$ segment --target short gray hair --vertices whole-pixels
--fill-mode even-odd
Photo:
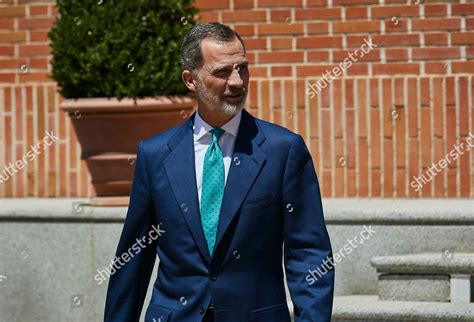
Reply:
[[[241,42],[245,52],[245,45],[240,35],[229,27],[219,23],[213,22],[215,23],[207,23],[194,26],[185,36],[181,46],[181,65],[184,70],[189,70],[193,72],[197,71],[201,64],[203,59],[202,55],[201,44],[202,40],[208,38],[223,42],[230,42],[236,39],[236,38]]]

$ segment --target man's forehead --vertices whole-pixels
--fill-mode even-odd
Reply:
[[[203,59],[203,64],[210,66],[233,64],[238,64],[242,62],[246,61],[244,49],[240,41],[236,38],[234,41],[226,42],[219,41],[211,39],[204,39],[201,43],[201,48]]]

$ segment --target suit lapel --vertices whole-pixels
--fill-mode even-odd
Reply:
[[[242,116],[235,144],[234,151],[225,187],[219,218],[218,227],[214,253],[225,234],[266,159],[265,155],[258,146],[264,141],[265,137],[256,124],[253,116],[243,109]],[[171,151],[164,161],[164,166],[175,197],[181,208],[181,213],[202,255],[209,265],[211,258],[202,226],[199,207],[196,179],[193,128],[195,113],[191,116],[178,130],[176,134],[168,141],[168,146]]]
[[[204,233],[202,227],[199,207],[196,178],[195,165],[193,131],[194,118],[196,112],[194,112],[187,122],[183,124],[175,135],[169,140],[168,145],[171,151],[164,161],[164,166],[171,186],[177,201],[181,209],[181,213],[202,255],[206,260],[208,265],[210,262],[210,255]]]

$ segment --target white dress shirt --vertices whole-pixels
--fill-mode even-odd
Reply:
[[[205,154],[212,141],[212,135],[209,131],[214,128],[202,119],[199,114],[199,107],[195,116],[193,133],[194,141],[195,163],[196,180],[198,193],[199,207],[200,210],[201,203],[202,179]],[[236,139],[241,119],[242,109],[235,116],[220,128],[226,131],[222,134],[218,142],[223,154],[224,167],[225,173],[225,183],[226,183],[228,174],[230,167]]]

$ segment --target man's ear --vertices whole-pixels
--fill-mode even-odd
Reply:
[[[196,81],[197,81],[194,74],[190,71],[188,70],[184,70],[182,73],[182,79],[188,89],[193,92],[196,92]]]

